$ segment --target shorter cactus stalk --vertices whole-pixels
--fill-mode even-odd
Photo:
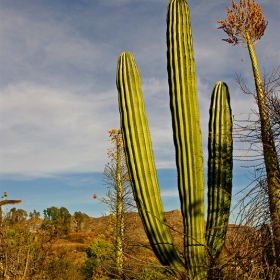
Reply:
[[[209,127],[208,150],[209,154],[208,159],[208,212],[206,232],[206,240],[212,259],[217,259],[221,251],[224,244],[230,212],[232,184],[232,169],[233,165],[232,154],[232,122],[229,90],[226,84],[222,82],[217,82],[213,88],[209,113],[210,114]]]

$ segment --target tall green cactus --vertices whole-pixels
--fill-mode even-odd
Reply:
[[[209,165],[214,166],[211,170],[212,174],[209,187],[209,200],[208,215],[207,234],[205,239],[204,210],[204,188],[202,142],[200,129],[195,70],[188,4],[183,0],[171,0],[168,7],[167,24],[167,51],[170,104],[176,154],[176,163],[178,171],[178,184],[184,227],[184,256],[180,256],[175,246],[165,218],[158,184],[146,114],[142,94],[140,76],[133,55],[126,51],[119,56],[116,82],[119,94],[119,108],[121,119],[121,126],[128,168],[134,195],[143,224],[151,245],[156,255],[163,265],[169,266],[172,270],[180,273],[184,279],[187,275],[189,279],[206,279],[209,268],[208,254],[217,257],[221,250],[225,236],[225,230],[228,220],[230,202],[232,163],[231,112],[229,104],[229,89],[224,83],[218,82],[213,91],[210,113],[211,125],[209,145],[210,154]]]
[[[178,171],[178,186],[181,203],[181,207],[185,232],[185,249],[186,263],[187,267],[192,267],[201,271],[201,267],[206,267],[206,256],[204,236],[204,188],[203,165],[202,139],[201,137],[199,112],[197,94],[195,68],[194,56],[192,44],[192,37],[190,25],[190,15],[188,6],[186,2],[182,1],[169,1],[167,17],[167,65],[169,86],[170,106],[172,117],[173,134],[176,153],[176,163]]]

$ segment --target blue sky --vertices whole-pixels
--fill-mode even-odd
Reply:
[[[64,0],[41,0],[37,1],[1,0],[0,5],[0,154],[0,193],[7,191],[9,199],[22,199],[23,203],[19,207],[29,211],[35,209],[41,212],[49,206],[67,207],[72,214],[76,211],[81,211],[96,217],[106,210],[105,206],[92,199],[92,194],[105,195],[106,189],[102,181],[102,172],[107,161],[108,130],[119,127],[119,119],[115,78],[118,55],[123,51],[129,51],[134,54],[142,79],[142,87],[144,96],[163,199],[166,210],[180,208],[176,188],[176,177],[170,113],[169,108],[166,63],[166,12],[168,0],[82,0],[78,1]],[[202,131],[206,159],[207,125],[211,91],[216,81],[221,80],[230,86],[233,115],[242,119],[255,105],[251,96],[247,96],[241,92],[235,80],[236,74],[241,74],[246,82],[253,88],[250,62],[247,49],[239,46],[234,47],[222,41],[226,34],[218,29],[216,21],[226,16],[226,5],[231,5],[231,0],[218,0],[213,2],[204,0],[193,0],[189,2],[192,24]],[[264,66],[269,71],[279,65],[280,42],[279,33],[279,0],[266,1],[258,1],[262,6],[263,12],[269,22],[264,36],[257,45],[256,50],[261,70]],[[234,170],[234,194],[249,182],[246,177],[247,170],[240,168],[240,163],[235,161]],[[242,153],[243,145],[235,144],[242,150],[235,153]]]

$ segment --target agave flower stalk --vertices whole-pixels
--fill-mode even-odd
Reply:
[[[223,40],[234,45],[238,44],[245,45],[248,49],[249,55],[251,60],[257,96],[257,104],[259,109],[259,113],[261,125],[261,132],[264,160],[267,176],[269,203],[271,221],[274,239],[275,255],[277,266],[280,267],[280,173],[278,157],[275,146],[275,143],[268,112],[268,109],[257,59],[254,47],[263,35],[267,25],[267,22],[262,12],[261,6],[254,1],[241,0],[239,5],[233,0],[232,1],[233,8],[227,7],[228,13],[227,18],[217,21],[222,25],[217,28],[222,29],[228,34],[229,38]]]

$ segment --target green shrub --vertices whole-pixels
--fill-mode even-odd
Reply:
[[[86,250],[86,258],[81,270],[82,273],[86,280],[87,279],[93,279],[93,276],[97,274],[102,278],[103,274],[109,273],[110,275],[110,271],[112,271],[114,267],[114,263],[112,257],[114,253],[114,247],[112,243],[103,239],[97,238],[90,245]]]

